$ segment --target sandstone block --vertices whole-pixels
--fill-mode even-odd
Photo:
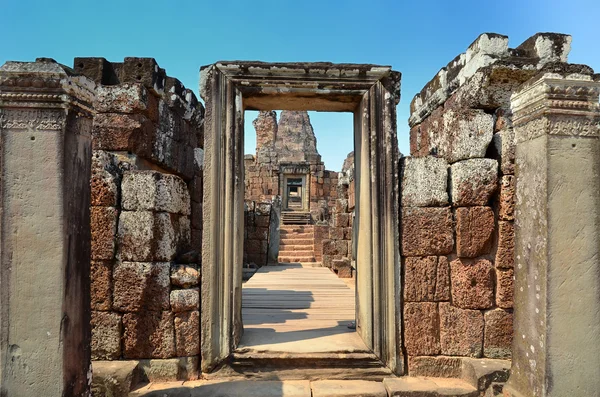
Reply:
[[[478,310],[467,310],[454,307],[449,303],[444,302],[439,303],[440,325],[440,339],[441,353],[445,355],[458,356],[462,356],[481,357],[482,351],[484,327],[484,321],[482,312]]]
[[[91,343],[92,357],[93,360],[110,360],[119,359],[121,355],[121,339],[122,327],[121,316],[115,313],[92,311],[91,318],[92,339]]]
[[[146,137],[154,135],[156,131],[154,125],[149,119],[142,115],[136,114],[104,113],[99,113],[94,117],[92,135],[92,143],[94,149],[117,151],[123,151],[130,150],[135,142],[145,139]]]
[[[419,376],[445,378],[460,378],[462,373],[462,359],[457,357],[435,356],[409,356],[408,361],[408,371],[410,377]]]
[[[180,253],[188,250],[190,243],[190,222],[187,216],[166,213],[164,212],[156,213],[148,211],[122,211],[120,218],[118,232],[120,243],[121,259],[129,261],[171,261]]]
[[[92,361],[92,378],[91,391],[93,396],[127,397],[134,386],[135,386],[139,376],[138,361],[132,360],[124,361],[121,360],[117,361]]]
[[[199,313],[197,310],[195,311],[180,313],[176,314],[174,320],[176,344],[176,352],[177,356],[181,357],[198,355],[200,347],[200,337],[199,332],[200,328]]]
[[[493,194],[497,188],[497,181],[498,177],[497,173],[498,165],[496,160],[481,158],[461,161],[452,165],[450,173],[451,179],[450,192],[453,206],[484,206],[488,204]]]
[[[401,236],[401,246],[403,256],[447,255],[453,251],[454,242],[453,223],[451,211],[449,207],[437,208],[427,208],[405,207],[402,211]]]
[[[190,197],[187,185],[179,176],[153,171],[131,171],[124,173],[122,184],[122,209],[130,211],[144,211],[167,212],[177,214],[190,215]]]
[[[496,281],[497,285],[496,292],[496,306],[507,309],[512,308],[514,303],[514,270],[512,269],[505,270],[497,269],[496,272]]]
[[[111,261],[98,261],[92,260],[90,270],[90,286],[91,306],[92,310],[107,311],[111,310],[112,294],[112,270],[113,266]]]
[[[141,84],[131,83],[133,84],[105,85],[97,85],[95,93],[94,109],[99,113],[145,113],[149,108],[149,94],[147,89]]]
[[[333,240],[343,240],[344,238],[344,229],[346,228],[338,227],[331,227],[329,231],[329,238]]]
[[[164,91],[166,77],[166,73],[164,69],[160,68],[154,58],[132,57],[125,57],[120,74],[121,82],[126,83],[140,83],[158,95],[162,95]]]
[[[500,194],[499,211],[499,219],[507,221],[511,221],[514,220],[514,208],[515,204],[514,200],[515,194],[515,180],[514,176],[510,175],[506,175],[502,177],[500,186],[501,186]]]
[[[426,207],[431,206],[443,206],[448,204],[447,179],[448,181],[448,164],[444,159],[431,156],[419,158],[406,157],[401,159],[401,183],[402,195],[401,200],[402,206]]]
[[[479,256],[489,253],[491,249],[494,227],[495,223],[493,210],[489,207],[478,207],[462,207],[456,209],[456,235],[457,253],[459,257],[473,258]]]
[[[114,258],[115,242],[115,238],[117,226],[118,211],[112,207],[91,207],[90,213],[91,233],[91,258],[95,260],[110,260]]]
[[[404,309],[404,330],[406,350],[409,355],[434,355],[440,353],[439,321],[438,304],[429,302],[421,303],[406,302]]]
[[[194,310],[199,310],[199,291],[198,287],[193,289],[189,289],[175,290],[171,291],[170,296],[170,300],[171,308],[173,312],[180,312]]]
[[[465,309],[485,309],[494,306],[494,281],[493,266],[488,260],[482,259],[473,260],[465,259],[456,259],[450,263],[451,270],[452,300],[454,306]]]
[[[514,174],[515,160],[515,151],[516,145],[514,132],[513,128],[506,128],[494,134],[492,143],[495,151],[499,161],[501,173],[505,175],[510,175]]]
[[[192,265],[172,264],[170,271],[170,276],[171,284],[183,288],[188,288],[193,287],[198,285],[200,281],[200,273],[198,270],[196,265]]]
[[[408,302],[415,301],[441,301],[450,300],[450,281],[448,261],[446,257],[429,256],[427,257],[406,257],[405,262],[404,295],[404,300]]]
[[[498,224],[498,245],[495,260],[495,264],[497,268],[505,269],[514,268],[514,226],[513,222],[499,221]]]
[[[150,382],[173,382],[174,380],[183,381],[194,380],[198,379],[198,371],[199,357],[195,356],[190,357],[182,357],[166,359],[145,359],[139,360],[139,366],[141,371],[145,377]]]
[[[344,240],[323,240],[323,254],[330,255],[348,255],[348,243]]]
[[[144,310],[156,311],[169,309],[169,290],[170,286],[169,273],[170,263],[166,262],[144,263],[146,262],[122,262],[115,266],[113,277],[114,283],[114,296],[113,307],[117,310],[125,312],[136,312]]]
[[[174,331],[173,314],[167,311],[163,312],[157,311],[145,311],[137,313],[127,313],[123,315],[123,319],[124,333],[123,338],[124,358],[132,359],[139,358],[169,358],[175,356],[175,346]]]
[[[388,394],[383,384],[375,381],[357,380],[318,380],[310,383],[310,387],[312,391],[312,397],[387,397]],[[298,397],[308,395],[303,391],[296,394],[289,393],[290,396],[298,395]],[[280,395],[278,392],[271,395]],[[280,390],[282,389],[280,385]]]
[[[513,332],[513,313],[500,309],[495,309],[486,312],[484,316],[485,325],[484,342],[484,356],[491,358],[506,359],[511,357],[511,351]]]
[[[332,264],[331,267],[337,275],[341,278],[352,278],[352,270],[349,258],[344,258],[342,259],[336,259],[332,260]]]
[[[347,213],[340,213],[334,215],[334,227],[348,227],[349,223],[349,214]]]
[[[117,161],[115,156],[108,152],[100,150],[94,150],[92,156],[91,179],[91,206],[117,207],[119,205],[118,186],[120,183],[120,171],[117,166]]]

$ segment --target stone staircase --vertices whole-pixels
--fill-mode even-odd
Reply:
[[[314,252],[314,225],[280,225],[280,243],[278,261],[280,263],[312,263],[316,262]]]

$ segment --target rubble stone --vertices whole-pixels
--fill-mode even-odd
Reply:
[[[465,309],[485,309],[494,306],[494,281],[493,266],[488,260],[482,259],[473,260],[471,259],[456,259],[450,263],[451,271],[452,299],[453,305]]]
[[[488,205],[490,199],[497,188],[497,173],[498,165],[497,161],[492,159],[480,158],[461,161],[452,165],[450,173],[451,179],[450,191],[452,204],[456,206],[483,206]]]
[[[401,182],[402,196],[401,200],[402,206],[415,206],[419,207],[438,206],[443,206],[448,204],[447,182],[448,178],[448,164],[443,158],[429,157],[414,158],[408,157],[402,159],[401,166],[401,173],[402,177]]]
[[[498,223],[498,245],[495,260],[495,264],[497,268],[505,269],[514,268],[514,222],[500,221]]]
[[[196,311],[177,313],[175,316],[174,321],[176,344],[176,352],[177,356],[181,357],[198,355],[200,348],[200,337],[199,332],[200,328],[199,313],[196,309]]]
[[[110,360],[119,359],[121,355],[121,339],[122,327],[121,316],[115,313],[92,311],[91,317],[92,339],[91,343],[92,359],[97,360]]]
[[[450,281],[448,261],[446,257],[429,256],[427,257],[406,257],[405,262],[404,297],[405,302],[418,301],[441,301],[450,300]]]
[[[198,287],[193,289],[189,289],[175,290],[171,291],[170,296],[170,300],[171,308],[173,312],[180,312],[194,310],[199,310],[199,291]]]
[[[114,298],[113,307],[117,310],[125,312],[136,312],[144,310],[156,311],[169,309],[169,289],[170,285],[169,274],[170,263],[166,262],[156,262],[152,263],[138,262],[123,262],[117,264],[114,269],[113,280],[114,278]]]
[[[200,273],[195,265],[172,264],[171,267],[171,273],[170,277],[172,285],[183,288],[188,288],[193,287],[198,285],[200,281]]]
[[[190,215],[190,197],[186,183],[179,177],[175,175],[162,173],[155,171],[133,171],[124,173],[121,187],[122,189],[122,209],[129,211],[144,211],[167,212],[177,214]]]
[[[90,213],[91,233],[91,258],[95,260],[110,260],[114,258],[115,242],[115,238],[117,227],[117,222],[118,212],[115,208],[109,207],[91,207]]]
[[[441,353],[445,355],[456,356],[462,356],[481,357],[482,353],[484,330],[484,320],[482,312],[478,310],[467,310],[458,308],[453,306],[449,303],[439,302],[440,326],[440,339]]]
[[[175,347],[173,313],[166,311],[146,311],[137,313],[127,313],[123,315],[123,321],[124,331],[123,338],[124,358],[130,359],[143,358],[169,358],[175,356]]]
[[[445,255],[452,252],[454,244],[453,222],[450,208],[446,207],[440,208],[428,208],[404,207],[402,211],[401,234],[401,246],[403,256],[410,256]]]
[[[491,249],[494,227],[494,213],[490,207],[484,207],[479,206],[475,207],[461,207],[456,209],[456,239],[457,253],[459,257],[473,258],[479,256],[489,253]]]
[[[486,312],[484,315],[485,326],[484,339],[484,356],[491,358],[506,359],[511,357],[511,349],[513,334],[513,313],[500,309],[495,309]]]
[[[406,351],[410,355],[418,356],[419,355],[434,355],[440,353],[439,324],[438,304],[430,302],[406,302],[404,309],[404,330]]]

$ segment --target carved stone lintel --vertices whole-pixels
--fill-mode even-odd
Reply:
[[[593,80],[591,76],[583,75],[571,75],[566,77],[552,73],[547,73],[527,84],[510,98],[513,112],[513,123],[516,133],[516,142],[523,142],[542,135],[595,136],[600,135],[600,106],[598,102],[600,94],[600,82]]]

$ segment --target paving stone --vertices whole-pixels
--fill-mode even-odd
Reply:
[[[190,197],[187,185],[179,176],[153,171],[131,171],[124,173],[121,187],[122,191],[122,209],[130,211],[150,211],[176,213],[186,215],[190,215]]]
[[[92,310],[107,311],[111,310],[112,302],[112,273],[113,265],[112,261],[98,261],[92,260],[90,268],[90,292],[91,306]]]
[[[484,321],[482,312],[478,310],[468,310],[457,308],[446,302],[439,303],[440,325],[440,339],[441,351],[442,355],[481,357],[483,345]]]
[[[504,175],[501,179],[500,187],[501,187],[500,193],[499,210],[499,219],[507,221],[514,221],[514,209],[515,203],[514,199],[515,195],[515,177],[512,175]]]
[[[167,382],[177,380],[186,381],[197,380],[199,376],[199,356],[192,356],[190,357],[182,357],[166,359],[145,359],[139,360],[139,368],[143,375],[150,382]]]
[[[116,164],[116,157],[112,154],[108,152],[100,150],[94,150],[92,156],[91,179],[91,206],[117,207],[120,201],[119,196],[120,172]]]
[[[431,302],[406,302],[404,306],[404,331],[405,345],[407,353],[414,356],[423,355],[434,355],[440,353],[439,324],[439,319],[438,304]]]
[[[419,158],[406,157],[401,160],[401,181],[402,197],[401,202],[402,206],[415,206],[419,207],[438,206],[443,206],[448,204],[447,180],[448,180],[448,164],[444,159],[431,156]]]
[[[358,380],[320,380],[311,382],[312,397],[387,397],[387,393],[385,388],[381,382]]]
[[[121,260],[132,261],[170,261],[176,258],[178,254],[189,250],[190,244],[190,222],[187,216],[172,214],[161,212],[156,213],[149,211],[122,211],[120,217],[118,231]]]
[[[170,397],[284,397],[311,397],[310,381],[304,380],[266,381],[247,380],[211,381],[199,380],[197,381],[186,382],[183,384],[174,382],[152,385],[149,389],[132,393],[131,396],[143,396],[164,397],[166,394]]]
[[[461,376],[462,368],[462,359],[457,357],[439,356],[408,356],[408,372],[409,376],[421,376],[447,378],[458,378]]]
[[[514,222],[498,221],[498,245],[495,260],[495,267],[503,269],[510,269],[514,268],[514,243],[515,245],[514,236]]]
[[[484,335],[484,356],[491,358],[498,358],[502,359],[511,357],[511,352],[513,333],[513,313],[500,309],[487,311],[484,315],[485,326]]]
[[[194,288],[192,289],[188,289],[172,290],[170,294],[170,302],[171,308],[173,312],[181,312],[199,309],[199,288]]]
[[[115,238],[117,227],[118,210],[112,207],[91,207],[90,212],[91,236],[91,258],[95,260],[110,260],[114,258],[115,244]]]
[[[462,397],[475,397],[479,396],[477,389],[461,379],[453,379],[418,377],[401,377],[399,378],[388,378],[384,379],[383,384],[384,385],[389,397],[439,397],[443,396]]]
[[[461,207],[456,209],[456,235],[457,255],[460,257],[472,258],[486,254],[490,252],[492,245],[492,241],[495,223],[493,210],[489,207],[475,206],[477,207]]]
[[[110,360],[119,359],[121,355],[121,339],[122,325],[121,316],[116,313],[92,311],[91,318],[92,338],[91,342],[92,360],[103,360],[108,359]]]
[[[405,258],[404,296],[405,301],[409,302],[416,301],[445,301],[450,300],[450,274],[448,261],[446,257],[429,256],[427,257],[409,257]]]
[[[137,313],[127,313],[123,315],[123,325],[124,329],[123,340],[124,358],[169,358],[175,356],[175,343],[173,317],[173,313],[167,311],[163,312],[155,311],[145,311]]]
[[[170,263],[166,262],[123,262],[115,265],[113,276],[114,290],[113,307],[117,310],[125,312],[135,312],[145,310],[157,311],[169,309],[169,294],[170,284],[169,275]]]
[[[514,303],[514,269],[501,270],[503,269],[496,269],[496,306],[507,309],[513,307]]]
[[[488,260],[482,259],[462,259],[458,258],[450,263],[451,273],[451,281],[452,301],[455,306],[466,309],[485,309],[494,306],[494,269],[492,265]]]
[[[454,238],[452,214],[449,207],[437,208],[429,208],[403,207],[402,212],[401,235],[401,241],[402,255],[409,256],[444,255],[452,253],[454,245]]]
[[[92,361],[92,378],[91,391],[93,396],[128,397],[129,393],[136,384],[139,378],[138,361],[131,360],[127,361],[120,360],[118,361]]]
[[[200,281],[200,273],[198,270],[196,265],[190,264],[171,264],[170,275],[171,284],[178,287],[184,288],[188,288],[193,287],[198,285]]]
[[[482,158],[461,161],[451,165],[450,174],[451,179],[450,190],[451,198],[453,206],[483,206],[488,205],[491,198],[497,188],[498,170],[498,165],[497,160]]]
[[[177,356],[192,356],[200,354],[200,320],[199,311],[194,311],[175,314],[174,320],[176,344],[176,352]]]

